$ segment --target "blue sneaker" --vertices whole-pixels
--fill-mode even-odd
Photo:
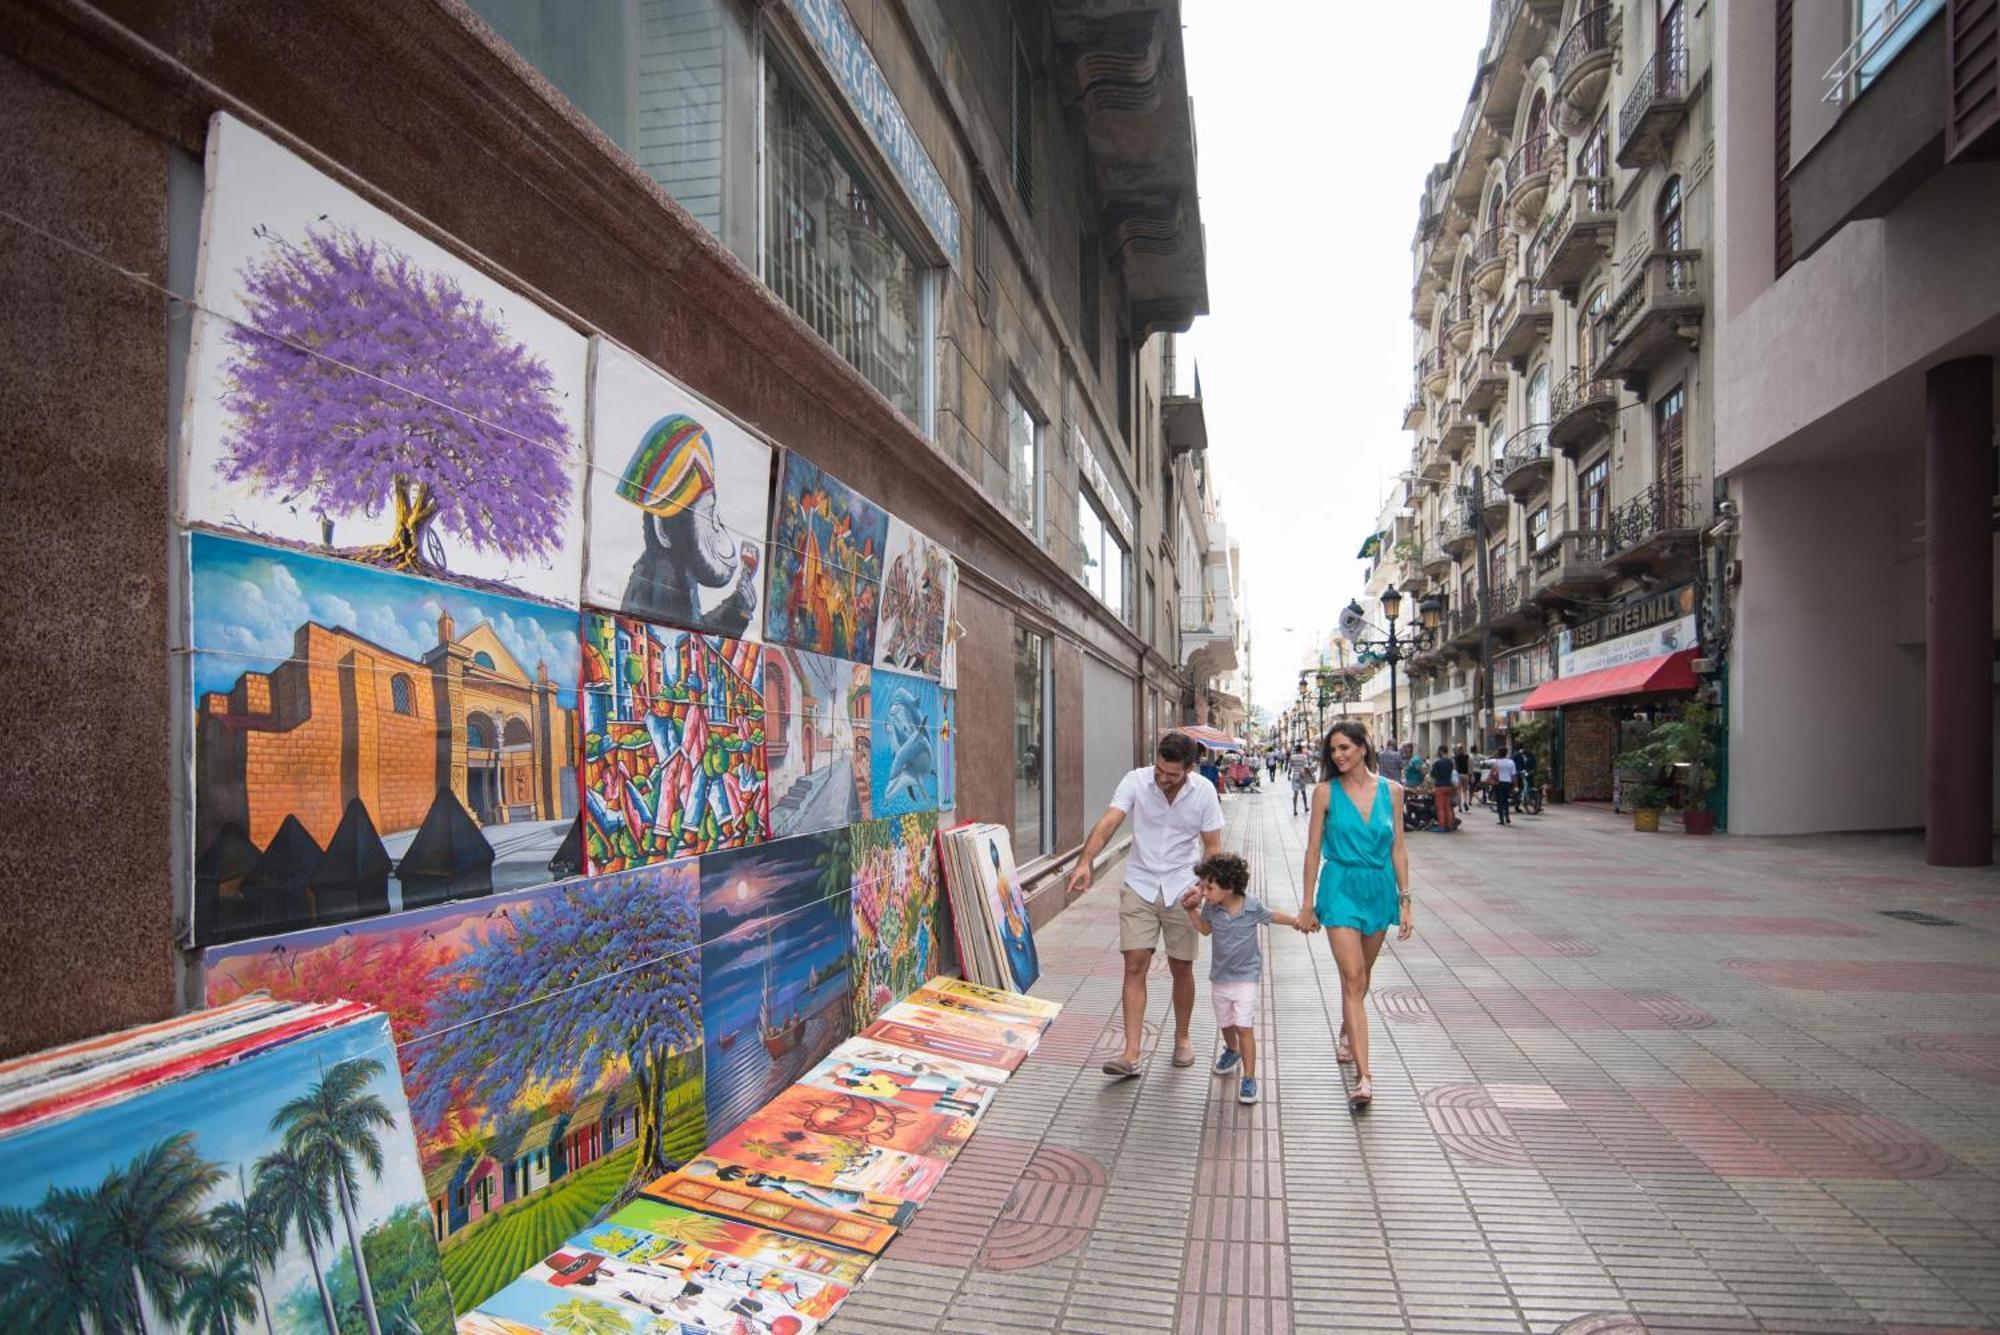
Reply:
[[[1239,1051],[1232,1049],[1225,1049],[1218,1057],[1213,1067],[1214,1073],[1218,1076],[1226,1076],[1237,1067],[1241,1060]]]
[[[1244,1078],[1241,1082],[1239,1090],[1238,1103],[1245,1105],[1255,1105],[1259,1100],[1257,1081],[1253,1078]]]

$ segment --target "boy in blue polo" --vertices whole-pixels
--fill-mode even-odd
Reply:
[[[1224,1047],[1213,1068],[1221,1078],[1240,1074],[1238,1102],[1247,1105],[1258,1103],[1254,1025],[1259,1002],[1262,966],[1261,934],[1264,923],[1296,926],[1295,915],[1270,911],[1260,900],[1247,895],[1249,868],[1242,856],[1218,852],[1195,865],[1196,885],[1182,904],[1198,933],[1211,939],[1210,993]]]

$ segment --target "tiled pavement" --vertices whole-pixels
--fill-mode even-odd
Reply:
[[[1037,935],[1045,974],[1035,990],[1067,1005],[1042,1047],[1006,1087],[945,1184],[829,1328],[830,1335],[870,1332],[1505,1332],[1772,1331],[1881,1335],[2000,1330],[2000,875],[1924,869],[1915,839],[1855,836],[1775,841],[1640,834],[1604,811],[1559,808],[1501,831],[1479,810],[1459,835],[1411,837],[1419,936],[1385,951],[1375,976],[1375,1109],[1350,1116],[1332,1046],[1339,992],[1324,941],[1273,930],[1261,1033],[1264,1104],[1244,1109],[1205,1069],[1171,1070],[1163,968],[1153,992],[1152,1060],[1144,1079],[1111,1085],[1097,1067],[1118,1045],[1114,872]],[[1227,844],[1251,855],[1258,888],[1277,908],[1298,903],[1304,827],[1277,792],[1229,799]],[[1203,959],[1194,1040],[1214,1049]],[[1907,908],[1956,920],[1934,927],[1882,916]]]

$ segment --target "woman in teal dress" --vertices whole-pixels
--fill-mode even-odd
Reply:
[[[1409,883],[1409,866],[1403,831],[1403,785],[1376,773],[1377,754],[1362,723],[1343,719],[1329,729],[1321,748],[1321,772],[1330,777],[1314,787],[1303,884],[1315,887],[1313,901],[1299,914],[1298,927],[1306,932],[1324,927],[1341,979],[1343,1019],[1337,1057],[1356,1066],[1356,1078],[1348,1098],[1357,1111],[1372,1103],[1366,1001],[1372,970],[1390,925],[1398,926],[1398,940],[1407,940],[1414,931]]]

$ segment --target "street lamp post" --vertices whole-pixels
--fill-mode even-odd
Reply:
[[[1390,740],[1395,740],[1401,728],[1397,673],[1398,663],[1429,647],[1437,633],[1441,609],[1439,600],[1427,597],[1418,603],[1419,622],[1402,635],[1397,634],[1403,594],[1392,584],[1381,595],[1380,603],[1387,626],[1386,638],[1376,640],[1355,640],[1357,649],[1376,654],[1388,665],[1391,701]],[[1350,603],[1351,618],[1358,622],[1364,615],[1358,602]]]

